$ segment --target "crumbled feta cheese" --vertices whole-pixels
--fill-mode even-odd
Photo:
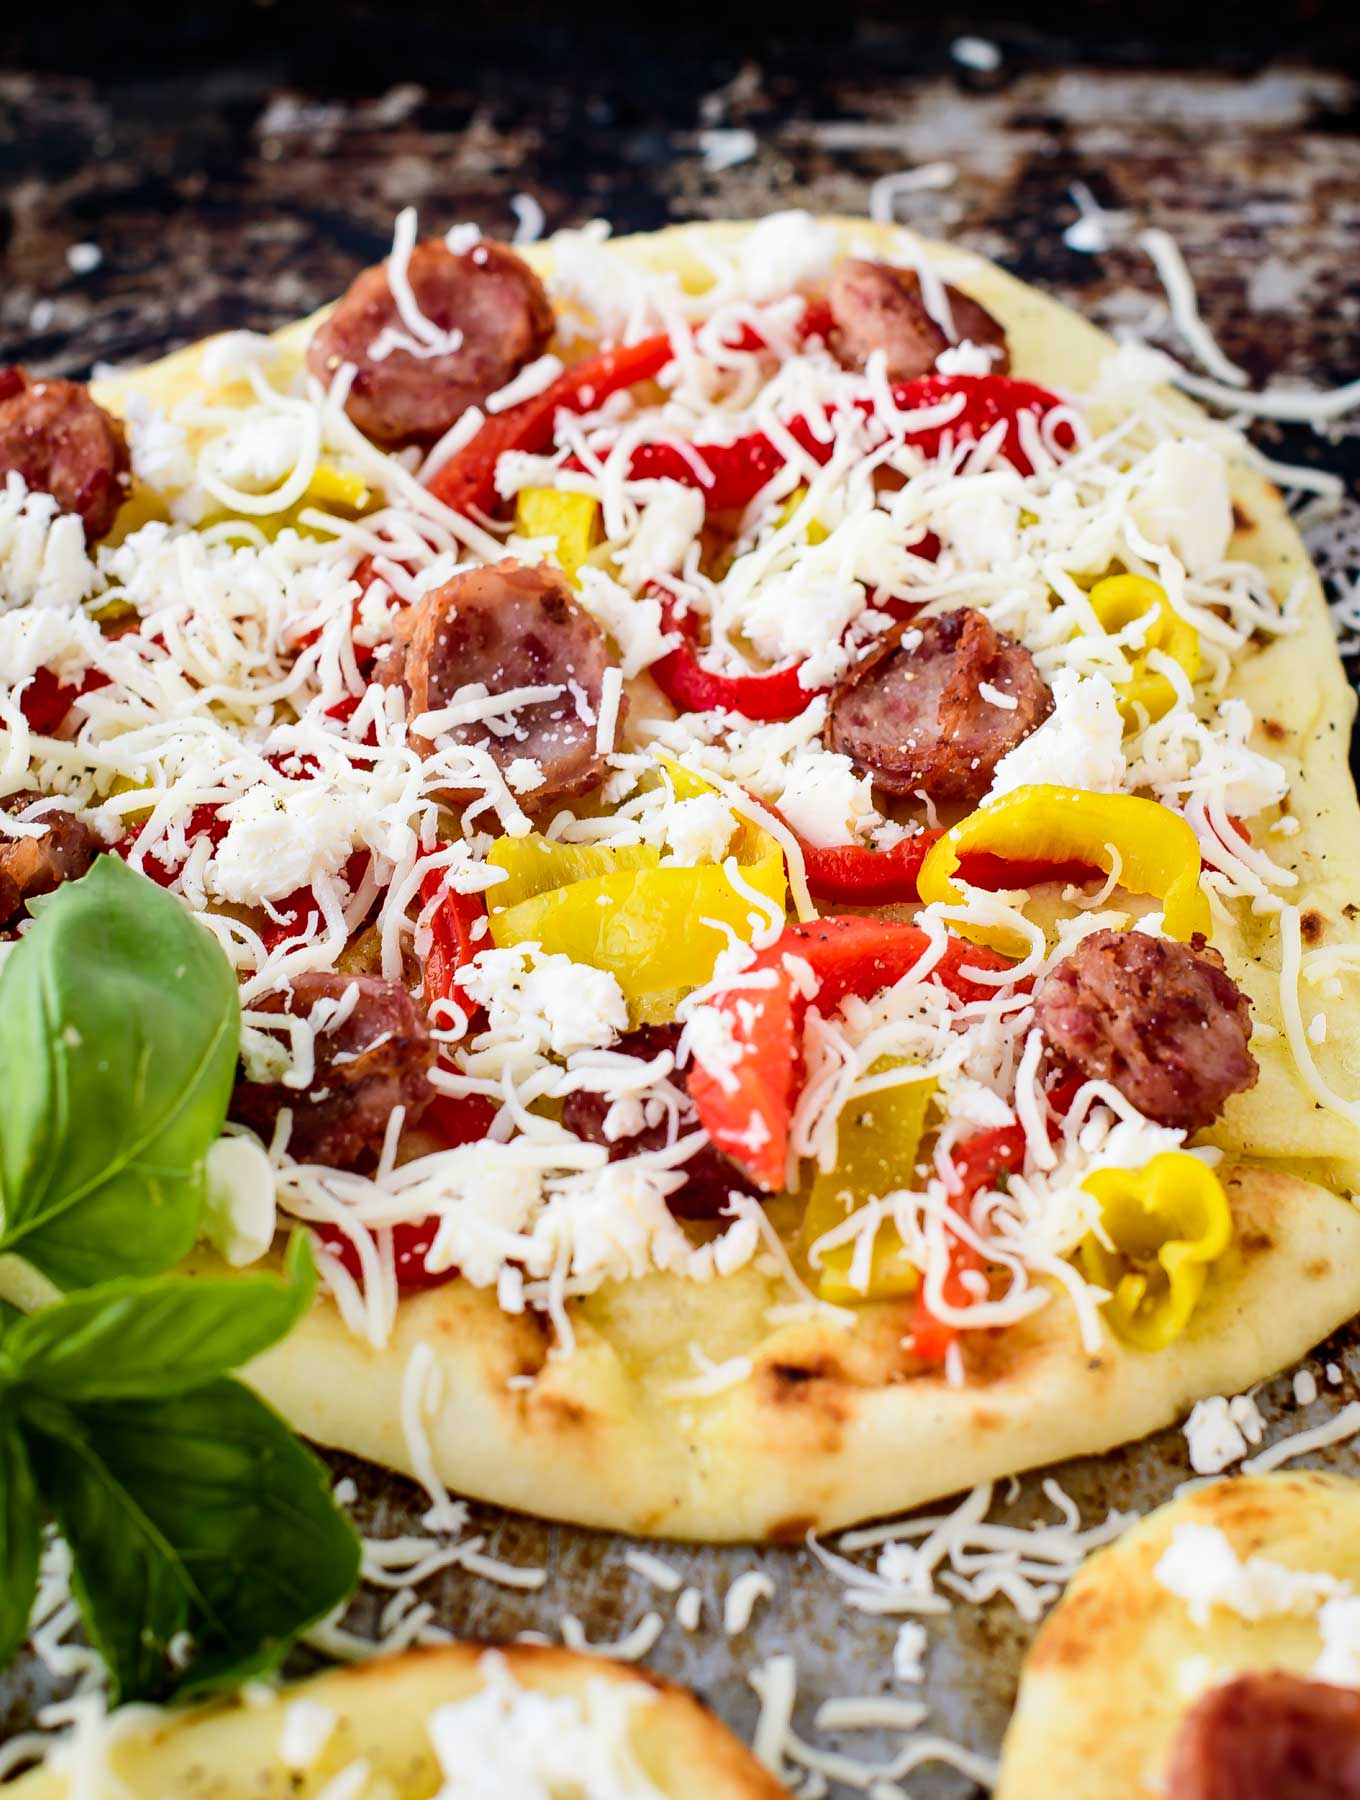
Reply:
[[[628,1027],[627,1005],[613,973],[574,962],[565,955],[544,953],[534,944],[482,950],[474,957],[460,980],[466,994],[487,1009],[488,1021],[484,1036],[492,1040],[508,1037],[531,1053],[564,1056],[581,1049],[606,1047]]]
[[[859,774],[848,757],[831,751],[815,751],[798,756],[788,765],[785,784],[777,799],[778,808],[794,831],[814,847],[823,847],[855,841],[878,817],[873,805],[871,777]]]
[[[314,883],[320,876],[336,874],[352,852],[356,831],[355,812],[321,782],[305,782],[287,791],[261,785],[223,806],[221,816],[230,823],[207,868],[206,887],[220,899],[252,905]]]
[[[279,1759],[289,1770],[302,1772],[314,1767],[340,1720],[332,1709],[314,1700],[303,1697],[291,1701],[285,1709],[278,1749]]]
[[[545,778],[541,766],[531,758],[515,758],[510,761],[505,770],[506,781],[513,792],[517,794],[531,792],[544,785]]]
[[[97,570],[87,553],[82,522],[76,515],[60,513],[53,497],[28,491],[18,471],[10,471],[0,489],[0,608],[32,607],[72,609],[98,588]],[[18,677],[7,657],[1,663],[8,681]]]
[[[728,804],[719,794],[696,796],[676,802],[667,808],[664,819],[666,842],[672,858],[678,863],[688,865],[704,861],[721,862],[738,825]]]
[[[1348,1593],[1347,1584],[1328,1574],[1289,1568],[1255,1555],[1241,1562],[1225,1534],[1216,1526],[1185,1522],[1176,1528],[1172,1541],[1153,1569],[1157,1582],[1186,1603],[1194,1624],[1205,1625],[1214,1606],[1222,1606],[1251,1621],[1277,1616],[1313,1614],[1324,1599]]]
[[[1249,1445],[1260,1444],[1264,1430],[1264,1421],[1250,1395],[1240,1395],[1229,1399],[1224,1396],[1211,1396],[1195,1404],[1183,1428],[1192,1468],[1199,1474],[1217,1473],[1245,1456]]]
[[[234,1266],[244,1266],[259,1259],[270,1249],[276,1229],[275,1177],[266,1152],[255,1137],[242,1135],[219,1138],[209,1149],[205,1161],[204,1234],[224,1258]]]
[[[593,1800],[661,1800],[660,1793],[636,1755],[632,1739],[635,1717],[654,1703],[655,1694],[643,1684],[591,1678],[581,1694],[545,1693],[518,1685],[504,1657],[488,1651],[478,1664],[486,1685],[469,1697],[440,1706],[428,1716],[427,1730],[444,1778],[436,1800],[559,1800],[566,1793],[588,1795]]]
[[[1101,675],[1081,676],[1069,668],[1059,668],[1051,681],[1055,709],[1047,720],[999,761],[984,805],[1020,787],[1041,782],[1099,792],[1120,792],[1124,786],[1127,765],[1123,749],[1124,724],[1111,683]]]
[[[1191,574],[1198,574],[1223,561],[1233,532],[1232,504],[1223,457],[1212,447],[1193,440],[1183,439],[1160,443],[1135,470],[1131,513],[1141,533],[1155,543],[1168,545]]]
[[[1360,1596],[1344,1594],[1327,1599],[1321,1607],[1318,1616],[1318,1625],[1322,1640],[1322,1648],[1312,1670],[1314,1680],[1360,1688]]]
[[[928,1646],[928,1635],[924,1626],[915,1621],[907,1621],[899,1626],[893,1650],[893,1669],[896,1680],[916,1685],[925,1679],[924,1659]]]

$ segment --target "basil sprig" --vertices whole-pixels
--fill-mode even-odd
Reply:
[[[345,1600],[358,1576],[359,1542],[351,1522],[335,1507],[326,1469],[267,1405],[225,1372],[257,1355],[289,1330],[311,1302],[316,1281],[307,1238],[299,1232],[290,1246],[284,1275],[128,1278],[91,1288],[26,1317],[10,1313],[0,1333],[0,1661],[22,1642],[36,1586],[38,1541],[45,1508],[71,1547],[74,1590],[90,1639],[106,1660],[116,1699],[156,1699],[234,1684],[275,1667],[297,1634]]]
[[[205,1152],[221,1132],[233,1083],[239,1046],[240,1007],[234,974],[221,948],[180,902],[113,856],[103,856],[83,879],[65,885],[43,902],[27,935],[5,956],[0,986],[0,1251],[15,1250],[59,1287],[68,1288],[117,1276],[159,1273],[187,1255],[199,1231]]]
[[[292,1240],[283,1272],[210,1277],[165,1273],[190,1250],[200,1230],[206,1152],[221,1132],[236,1068],[239,1034],[238,988],[224,953],[181,903],[109,856],[45,901],[0,971],[0,1250],[14,1250],[68,1294],[28,1316],[0,1304],[0,1666],[23,1642],[36,1589],[42,1528],[51,1519],[72,1551],[73,1588],[89,1637],[107,1664],[115,1700],[157,1699],[221,1688],[274,1668],[300,1632],[344,1602],[357,1580],[360,1546],[354,1527],[334,1503],[326,1469],[268,1406],[228,1374],[286,1334],[311,1304],[316,1278],[305,1233]]]

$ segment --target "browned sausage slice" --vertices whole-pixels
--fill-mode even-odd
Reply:
[[[351,988],[359,990],[351,1011],[332,1030],[318,1029],[315,1036],[315,1075],[305,1091],[279,1084],[236,1082],[229,1115],[269,1139],[282,1108],[293,1110],[288,1152],[298,1161],[347,1168],[379,1152],[394,1108],[404,1106],[408,1126],[418,1119],[434,1095],[427,1077],[436,1053],[427,1022],[410,994],[400,984],[372,977],[313,971],[293,978],[288,994],[268,996],[259,1009],[307,1017],[320,1000],[342,1003]]]
[[[1057,1063],[1083,1078],[1109,1081],[1146,1117],[1162,1125],[1192,1132],[1213,1122],[1230,1096],[1253,1087],[1259,1073],[1249,1049],[1250,1003],[1227,974],[1221,957],[1198,936],[1191,946],[1132,930],[1096,932],[1086,937],[1044,980],[1035,998],[1035,1019]]]
[[[1167,1800],[1360,1800],[1360,1692],[1275,1670],[1246,1673],[1207,1691],[1189,1712],[1176,1739],[1166,1785]]]
[[[553,332],[552,306],[539,278],[518,255],[504,245],[484,240],[459,255],[438,239],[416,245],[409,258],[408,279],[420,312],[449,340],[448,347],[430,355],[418,355],[400,341],[409,337],[390,287],[387,262],[362,272],[315,332],[306,355],[309,370],[328,385],[342,364],[353,363],[358,370],[345,405],[349,417],[364,435],[384,446],[434,442],[469,408],[506,384],[524,364],[543,352]]]
[[[743,1173],[711,1143],[705,1142],[679,1167],[686,1184],[666,1197],[669,1209],[680,1218],[710,1218],[719,1216],[733,1191],[760,1196]],[[562,1122],[568,1130],[587,1142],[607,1145],[610,1161],[664,1148],[671,1137],[667,1118],[649,1120],[645,1115],[634,1131],[621,1131],[611,1138],[604,1131],[611,1104],[601,1094],[579,1090],[568,1095],[563,1105]],[[648,1062],[664,1051],[675,1051],[681,1034],[679,1025],[645,1026],[625,1036],[613,1048],[618,1052]],[[677,1085],[679,1101],[678,1135],[692,1134],[698,1127],[698,1116],[688,1095]]]
[[[836,265],[828,295],[834,323],[830,345],[839,359],[850,367],[863,367],[872,352],[884,351],[889,381],[908,381],[932,372],[938,356],[949,347],[950,340],[925,307],[918,274],[879,262],[848,258]],[[1002,374],[1010,368],[1004,329],[983,307],[956,288],[945,285],[957,342],[969,341],[978,346],[1001,351],[992,361],[990,372]]]
[[[487,751],[500,769],[525,759],[538,765],[543,783],[519,795],[529,810],[597,787],[607,770],[596,750],[596,724],[609,653],[603,632],[575,600],[563,574],[547,565],[530,567],[509,561],[465,572],[425,596],[399,623],[405,651],[383,661],[381,679],[390,684],[399,679],[407,691],[409,719],[449,706],[458,690],[480,682],[490,696],[525,688],[552,687],[560,691],[552,698],[529,702],[508,715],[514,728],[495,732],[483,721],[451,724],[439,737]],[[481,794],[478,786],[446,790],[445,797],[452,805],[467,804]],[[413,731],[411,741],[422,757],[434,754],[434,741]]]
[[[83,384],[61,379],[31,380],[21,369],[0,369],[0,479],[15,470],[30,491],[52,495],[62,512],[80,515],[89,543],[108,534],[129,488],[130,454],[123,424],[96,403]]]
[[[869,772],[880,789],[903,797],[920,791],[941,804],[974,803],[989,789],[997,762],[1033,731],[1053,709],[1053,698],[1026,648],[999,632],[977,610],[962,608],[894,629],[831,693],[825,736],[829,748],[845,754]],[[985,683],[1016,702],[1012,709],[997,705],[977,691]]]
[[[52,810],[37,816],[46,829],[41,837],[0,836],[0,926],[10,926],[22,918],[27,900],[52,891],[66,881],[78,879],[86,873],[103,846],[92,830],[70,812]],[[43,796],[33,791],[24,791],[8,797],[0,806],[6,814],[17,819]]]

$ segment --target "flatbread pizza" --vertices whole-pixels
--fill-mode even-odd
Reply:
[[[1150,380],[1147,359],[977,257],[879,225],[790,214],[611,242],[592,228],[514,254],[465,227],[421,244],[404,214],[390,256],[328,312],[267,339],[234,333],[85,390],[14,376],[0,405],[5,697],[8,918],[105,849],[183,899],[222,945],[240,981],[243,1053],[199,1267],[277,1255],[277,1233],[299,1221],[315,1235],[324,1295],[247,1377],[304,1435],[474,1496],[563,1519],[663,1537],[795,1539],[1145,1433],[1287,1364],[1360,1308],[1360,1039],[1354,990],[1360,833],[1346,755],[1353,708],[1316,576],[1261,459],[1236,433]]]
[[[787,1789],[688,1691],[643,1670],[550,1646],[456,1643],[339,1669],[272,1692],[254,1692],[212,1707],[176,1713],[140,1708],[114,1715],[95,1746],[82,1746],[78,1737],[5,1789],[16,1800],[44,1800],[74,1791],[158,1800],[169,1794],[192,1800],[226,1792],[292,1800],[338,1791],[356,1800],[485,1800],[491,1796],[539,1796],[548,1800],[778,1800]],[[95,1768],[77,1766],[82,1755],[95,1758]]]
[[[1079,1800],[1340,1800],[1360,1792],[1360,1484],[1343,1477],[1311,1472],[1242,1477],[1208,1485],[1160,1509],[1087,1562],[1039,1633],[1026,1659],[1016,1709],[1003,1748],[997,1800],[1025,1800],[1058,1793]]]

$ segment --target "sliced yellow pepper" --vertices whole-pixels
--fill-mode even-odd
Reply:
[[[1112,1294],[1103,1311],[1116,1337],[1138,1349],[1162,1350],[1184,1332],[1203,1291],[1210,1265],[1226,1251],[1232,1239],[1232,1214],[1224,1188],[1212,1170],[1191,1153],[1175,1151],[1158,1154],[1141,1170],[1104,1169],[1089,1175],[1082,1185],[1100,1204],[1102,1229],[1111,1249],[1093,1231],[1081,1244],[1079,1254],[1084,1274]]]
[[[489,914],[491,936],[498,947],[527,941],[614,974],[626,998],[656,1023],[656,996],[694,987],[710,980],[717,956],[729,940],[724,924],[743,941],[751,940],[753,902],[735,889],[719,865],[625,869],[546,891],[501,911],[492,903]],[[787,888],[782,857],[743,869],[744,881],[782,908]]]
[[[148,780],[138,781],[121,774],[115,776],[110,785],[109,794],[113,796],[152,789],[153,783]],[[150,818],[154,810],[154,804],[124,812],[121,816],[127,824],[140,826]]]
[[[838,1226],[863,1203],[915,1183],[914,1167],[935,1085],[934,1078],[916,1078],[849,1101],[838,1122],[836,1167],[830,1172],[819,1171],[813,1183],[803,1223],[802,1238],[805,1254],[822,1235]],[[891,1219],[880,1222],[871,1255],[867,1286],[853,1285],[850,1274],[856,1246],[852,1241],[819,1252],[816,1288],[819,1297],[836,1305],[904,1296],[914,1292],[920,1278]],[[896,1059],[881,1059],[872,1066],[871,1075],[902,1065]]]
[[[659,1023],[670,1018],[682,993],[710,979],[717,956],[730,940],[724,926],[749,943],[755,903],[737,891],[719,864],[659,867],[659,852],[651,846],[565,845],[532,835],[516,839],[500,838],[492,847],[487,860],[506,871],[508,879],[488,891],[489,930],[498,947],[529,942],[615,974],[635,1022]],[[750,845],[734,840],[733,852],[747,884],[782,908],[786,905],[787,887],[782,855],[768,834],[756,831]],[[711,791],[699,777],[690,777],[698,791]],[[761,852],[747,862],[742,853],[746,848]]]
[[[1014,790],[963,819],[933,844],[921,867],[917,890],[923,902],[961,903],[965,895],[954,880],[962,856],[975,851],[1017,860],[1061,863],[1079,861],[1110,873],[1118,857],[1118,882],[1128,891],[1161,899],[1166,932],[1184,942],[1198,933],[1210,936],[1211,920],[1208,902],[1200,886],[1201,853],[1193,831],[1184,819],[1156,801],[1125,794],[1106,794],[1048,784],[1036,784]],[[1027,946],[1011,931],[958,924],[957,930],[1006,954],[1022,953]]]
[[[781,529],[791,521],[807,497],[808,490],[806,485],[800,485],[789,496],[780,510],[775,521],[776,529]],[[825,526],[815,518],[808,524],[805,534],[805,541],[810,545],[814,545],[825,540],[829,534]]]
[[[520,491],[516,499],[515,532],[522,537],[555,540],[554,558],[573,585],[579,585],[579,571],[602,538],[600,502],[587,494],[546,488],[527,488]]]
[[[520,838],[500,837],[492,846],[486,859],[491,866],[504,870],[507,878],[488,891],[487,898],[492,914],[505,911],[546,892],[578,882],[630,870],[655,868],[661,858],[656,848],[645,845],[604,846],[563,843],[532,832]]]
[[[287,528],[303,536],[320,537],[327,535],[316,527],[300,524],[300,516],[305,510],[316,508],[344,517],[356,517],[373,508],[378,499],[361,476],[342,472],[329,464],[318,463],[305,493],[292,505],[277,512],[258,515],[223,513],[204,521],[204,525],[232,522],[255,527],[272,542]]]
[[[1166,675],[1148,666],[1148,651],[1160,651],[1176,662],[1192,682],[1198,675],[1200,665],[1198,632],[1173,610],[1161,585],[1145,577],[1125,573],[1104,578],[1093,585],[1088,598],[1103,629],[1113,634],[1150,613],[1154,615],[1147,629],[1141,649],[1131,655],[1132,673],[1118,688],[1120,711],[1129,725],[1140,723],[1138,707],[1142,706],[1149,721],[1160,719],[1176,702],[1176,691]]]

